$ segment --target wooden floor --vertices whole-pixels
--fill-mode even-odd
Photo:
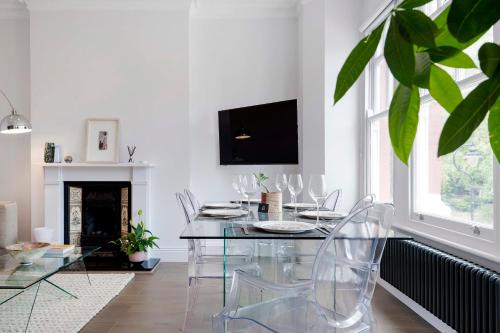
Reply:
[[[184,317],[186,294],[186,283],[187,265],[180,263],[162,263],[154,274],[138,274],[120,295],[105,308],[83,329],[81,333],[132,332],[151,333],[160,332],[165,333],[180,332]],[[398,332],[438,332],[403,304],[379,287],[376,291],[373,301],[373,310],[378,324],[379,332],[387,333]],[[211,332],[210,316],[221,307],[221,289],[219,281],[207,281],[201,289],[196,309],[197,316],[194,320],[192,332]]]

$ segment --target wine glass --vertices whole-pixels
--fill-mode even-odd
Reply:
[[[275,185],[279,192],[282,192],[286,190],[288,185],[288,181],[286,175],[284,174],[279,174],[276,176]]]
[[[317,212],[317,223],[319,223],[319,210],[320,204],[322,204],[328,195],[327,189],[326,188],[326,184],[325,175],[311,175],[309,181],[309,194],[316,204]]]
[[[240,180],[240,189],[242,193],[248,201],[248,210],[250,213],[250,198],[258,191],[259,187],[257,183],[257,181],[254,175],[252,174],[246,174],[248,175],[243,175],[239,178]]]
[[[297,214],[297,196],[302,192],[303,186],[302,178],[300,174],[292,174],[289,176],[288,183],[288,189],[290,193],[292,200],[294,204],[294,213]]]
[[[239,194],[239,198],[238,202],[240,205],[241,207],[242,203],[242,192],[240,186],[240,181],[241,175],[236,175],[232,177],[232,188]]]

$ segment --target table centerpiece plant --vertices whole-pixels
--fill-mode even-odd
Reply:
[[[269,178],[265,174],[261,172],[262,173],[254,174],[254,176],[259,186],[263,191],[261,193],[261,203],[269,205],[268,212],[271,213],[282,213],[282,193],[279,191],[273,192],[269,190],[265,183]]]
[[[135,262],[133,263],[141,262],[147,259],[147,249],[155,247],[159,248],[155,241],[160,239],[158,237],[153,235],[151,231],[147,230],[142,219],[143,212],[140,208],[137,213],[139,221],[136,226],[131,219],[129,223],[131,230],[128,234],[115,241],[110,242],[116,245],[120,246],[121,251],[127,254],[130,262]]]

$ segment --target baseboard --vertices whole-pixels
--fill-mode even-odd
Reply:
[[[449,326],[410,298],[409,297],[387,282],[380,278],[379,278],[377,282],[378,284],[411,309],[435,328],[441,332],[446,333],[457,332]]]
[[[150,256],[156,258],[160,258],[161,262],[187,262],[187,249],[183,247],[181,248],[166,248],[154,249],[150,251]]]

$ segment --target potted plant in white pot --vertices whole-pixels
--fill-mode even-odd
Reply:
[[[110,242],[119,246],[120,246],[121,251],[127,254],[130,262],[136,263],[141,262],[147,259],[147,249],[155,247],[159,248],[155,241],[159,239],[159,238],[153,235],[150,231],[146,229],[144,223],[141,219],[142,214],[142,210],[139,210],[137,214],[139,219],[138,225],[134,225],[132,220],[129,222],[131,230],[127,235],[115,241]]]
[[[269,178],[263,173],[258,174],[254,174],[258,184],[263,191],[261,193],[261,202],[269,205],[268,212],[271,213],[282,213],[282,192],[271,192],[265,183]]]

